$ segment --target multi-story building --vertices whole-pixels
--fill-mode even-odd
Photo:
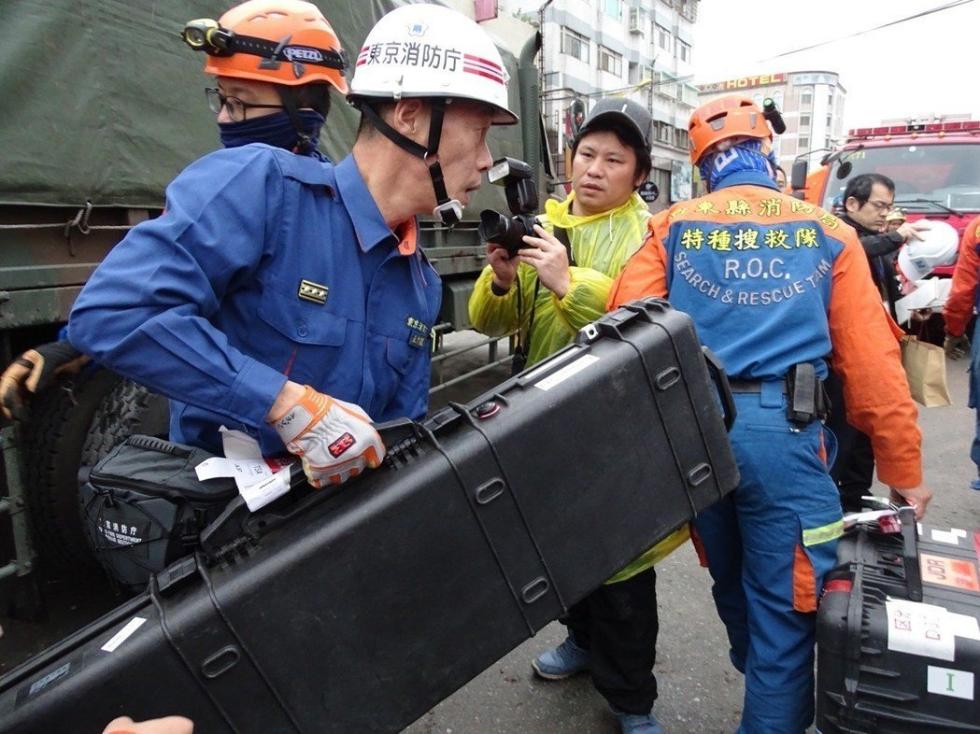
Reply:
[[[698,0],[548,0],[536,13],[543,34],[542,73],[542,106],[557,171],[568,173],[565,162],[578,123],[597,98],[614,94],[627,96],[649,108],[655,122],[651,178],[662,193],[651,209],[658,210],[690,196],[691,169],[688,158],[687,125],[691,110],[698,104],[698,91],[690,81],[693,73],[693,27],[697,16]]]
[[[786,132],[775,137],[775,151],[780,164],[788,173],[794,160],[809,153],[812,167],[835,143],[843,138],[843,114],[846,90],[840,83],[837,73],[826,71],[797,71],[763,74],[698,85],[700,104],[730,93],[742,93],[751,98],[760,106],[765,98],[772,98],[781,112],[786,124]]]

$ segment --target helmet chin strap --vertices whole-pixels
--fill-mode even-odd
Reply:
[[[425,147],[396,131],[375,111],[369,102],[363,101],[357,104],[362,113],[368,118],[373,126],[387,138],[407,152],[422,159],[428,170],[437,202],[433,213],[445,226],[453,226],[462,220],[462,205],[458,200],[449,198],[440,164],[437,157],[447,101],[443,98],[432,98],[431,103],[431,113],[428,146]]]

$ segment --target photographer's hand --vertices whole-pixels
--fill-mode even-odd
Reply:
[[[517,258],[510,258],[505,248],[492,242],[487,242],[487,255],[488,261],[493,271],[493,280],[496,287],[503,292],[509,291],[516,277],[518,264]]]
[[[536,269],[540,283],[550,290],[559,298],[563,298],[570,287],[570,278],[568,256],[565,246],[550,233],[538,225],[534,225],[534,229],[538,237],[527,235],[522,238],[528,246],[519,250],[517,259],[532,266]]]

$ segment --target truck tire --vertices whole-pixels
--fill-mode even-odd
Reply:
[[[130,434],[166,435],[168,411],[165,399],[107,369],[99,367],[83,373],[72,380],[60,383],[36,397],[32,405],[32,418],[25,431],[25,491],[31,519],[34,543],[41,562],[49,572],[94,571],[99,568],[84,536],[79,502],[78,475],[80,467],[93,465]]]

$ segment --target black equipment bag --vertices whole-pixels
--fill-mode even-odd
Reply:
[[[43,731],[95,731],[123,711],[137,719],[178,713],[192,718],[201,732],[397,732],[556,618],[640,554],[737,486],[738,474],[725,429],[735,417],[725,375],[705,357],[689,317],[652,298],[617,310],[582,330],[576,343],[467,405],[453,404],[421,423],[385,428],[386,464],[337,489],[314,491],[302,485],[255,514],[246,513],[239,498],[202,534],[202,550],[154,577],[145,593],[0,679],[0,730],[10,734]]]
[[[133,435],[109,452],[89,473],[80,490],[83,524],[90,547],[110,578],[129,590],[143,590],[152,574],[159,572],[175,561],[192,553],[198,545],[200,531],[216,518],[238,491],[232,478],[216,478],[202,482],[197,479],[194,467],[214,455],[203,450],[144,435]]]
[[[978,567],[980,532],[916,526],[912,508],[901,508],[902,534],[885,534],[874,528],[860,527],[840,540],[837,567],[827,576],[818,614],[817,647],[817,730],[823,734],[911,734],[980,731],[980,585]]]

